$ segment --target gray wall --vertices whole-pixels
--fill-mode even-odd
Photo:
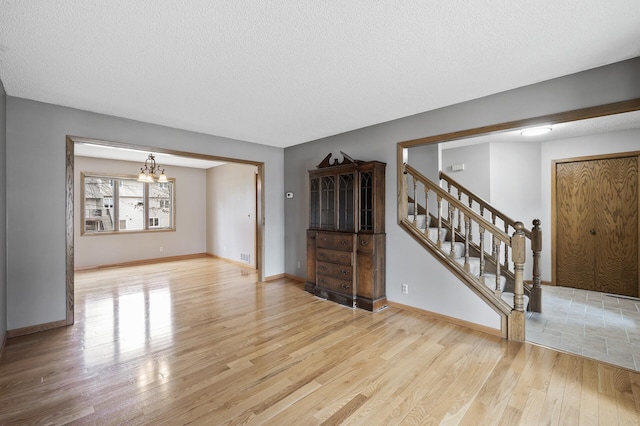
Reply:
[[[6,94],[2,83],[0,80],[0,346],[7,330],[7,282],[6,259],[6,163]]]
[[[7,182],[7,238],[8,246],[7,279],[7,329],[14,329],[66,319],[65,304],[65,137],[70,135],[212,155],[265,162],[265,276],[283,274],[284,256],[283,238],[284,230],[283,149],[185,131],[22,99],[8,96],[7,101],[7,138],[6,142]]]
[[[413,116],[285,149],[285,190],[295,192],[296,198],[285,200],[285,242],[286,252],[285,272],[303,277],[305,268],[305,231],[308,219],[307,170],[314,168],[327,153],[343,151],[355,158],[363,160],[379,160],[387,163],[386,184],[387,280],[387,295],[390,300],[499,329],[498,316],[476,298],[470,291],[456,280],[431,256],[418,246],[397,224],[396,146],[398,142],[461,130],[640,97],[640,57],[635,59],[544,82]],[[410,284],[409,295],[401,294],[401,283]],[[295,266],[298,261],[302,264],[300,270]]]
[[[256,175],[256,167],[252,165],[233,163],[223,165],[211,168],[206,171],[206,191],[207,195],[206,212],[206,251],[210,254],[255,266],[256,217],[256,189],[255,185]],[[241,254],[250,254],[248,262],[242,258]]]
[[[487,201],[491,201],[491,179],[490,175],[491,167],[489,167],[491,160],[490,144],[485,143],[448,149],[442,149],[442,162],[441,167],[443,172]],[[464,170],[456,172],[452,171],[451,166],[457,164],[464,164]],[[413,164],[413,158],[410,157],[410,163]]]
[[[440,147],[436,144],[408,148],[403,155],[403,161],[418,169],[427,178],[435,182],[439,182],[440,158]],[[437,200],[434,193],[429,193],[429,201],[425,203],[425,199],[426,195],[422,187],[419,183],[416,187],[416,199],[418,203],[423,206],[428,206],[429,212],[437,218]],[[407,181],[408,195],[413,198],[414,184],[412,177],[407,174]],[[435,226],[432,224],[426,224],[430,226]],[[411,211],[411,206],[409,206],[409,211]]]
[[[540,182],[540,143],[535,141],[524,143],[494,143],[488,142],[442,150],[442,166],[444,170],[450,169],[451,164],[465,164],[465,170],[460,172],[449,172],[451,177],[490,203],[512,219],[522,221],[527,228],[531,229],[533,219],[541,217]],[[525,277],[531,277],[532,269],[532,256],[526,256]],[[474,227],[474,240],[479,241],[478,227]],[[495,224],[503,230],[504,223],[498,219]],[[491,220],[490,212],[485,212],[485,218]],[[531,249],[527,244],[527,250]]]
[[[491,193],[490,201],[494,206],[508,214],[512,219],[522,221],[527,228],[531,229],[533,219],[540,218],[541,177],[540,172],[540,143],[491,143],[491,165],[490,169]]]

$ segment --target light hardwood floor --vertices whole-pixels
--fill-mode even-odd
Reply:
[[[256,273],[217,259],[203,258],[177,262],[76,273],[76,325],[8,340],[0,365],[0,423],[7,424],[235,424],[311,425],[478,424],[638,424],[640,409],[640,375],[635,372],[528,344],[509,343],[496,337],[433,319],[420,313],[392,307],[377,313],[355,310],[316,298],[303,291],[303,285],[286,279],[256,284]]]

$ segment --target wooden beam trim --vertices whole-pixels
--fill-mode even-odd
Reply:
[[[217,161],[239,163],[251,165],[263,165],[263,162],[227,157],[196,153],[156,147],[111,141],[69,135],[66,137],[73,142],[82,143],[89,143],[95,145],[100,145],[119,148],[135,149],[137,150],[169,154],[179,156],[212,161]]]
[[[445,142],[468,138],[479,135],[497,133],[515,129],[547,124],[551,125],[561,123],[581,120],[623,113],[636,111],[640,110],[640,98],[635,98],[630,100],[562,112],[490,125],[442,134],[400,142],[399,146],[406,148],[435,143]]]
[[[3,352],[6,345],[7,337],[7,333],[5,332],[0,343],[0,360],[1,362]]]
[[[74,270],[75,266],[74,247],[74,208],[74,141],[68,136],[66,137],[65,154],[66,161],[65,170],[65,261],[65,273],[66,325],[74,325],[74,309],[75,299],[74,288]]]

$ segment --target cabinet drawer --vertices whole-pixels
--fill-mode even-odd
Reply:
[[[353,280],[353,267],[351,266],[335,264],[325,262],[317,261],[317,274],[319,274],[344,280]]]
[[[353,253],[351,252],[340,251],[327,249],[317,249],[317,260],[327,262],[339,264],[344,265],[353,265]]]
[[[354,247],[354,238],[355,234],[325,233],[318,233],[317,236],[316,243],[318,248],[324,248],[333,250],[346,251],[353,251]]]
[[[318,279],[317,286],[339,293],[347,295],[355,295],[354,286],[352,281],[339,279],[322,275],[318,275]]]
[[[364,234],[362,233],[358,235],[358,243],[357,250],[360,252],[373,253],[375,244],[374,235],[370,234]]]

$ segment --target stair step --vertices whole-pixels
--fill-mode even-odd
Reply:
[[[453,252],[454,254],[453,258],[460,258],[464,256],[464,243],[460,242],[454,242]],[[447,254],[448,255],[452,254],[451,253],[451,242],[449,241],[443,241],[442,244],[441,250]]]
[[[422,215],[420,214],[416,216],[415,217],[416,223],[416,227],[423,230],[426,226],[425,224],[426,222],[426,215]],[[408,221],[413,223],[414,218],[414,214],[409,214],[407,217]]]
[[[494,290],[495,290],[496,275],[495,274],[485,273],[484,276],[484,283],[489,289]],[[500,276],[500,290],[503,291],[506,285],[507,280],[505,276]]]
[[[413,215],[414,213],[414,204],[411,202],[407,204],[407,212],[409,215]]]
[[[470,259],[469,257],[469,272],[473,275],[477,277],[479,276],[480,272],[480,259],[475,257],[471,257]],[[465,260],[464,257],[460,257],[462,258],[457,258],[456,260],[460,265],[464,267]]]
[[[432,228],[428,228],[428,230],[426,234],[428,238],[434,242],[437,242],[438,232],[438,228],[436,227],[430,227]],[[447,237],[447,230],[443,228],[443,229],[440,230],[440,237],[443,244],[444,246],[446,235]],[[425,228],[423,227],[419,230],[424,233],[425,233]]]
[[[479,278],[480,272],[480,259],[472,256],[469,260],[469,272]],[[492,290],[495,290],[496,275],[494,274],[484,272],[484,282],[487,287]],[[505,276],[500,276],[500,290],[503,291],[506,285],[507,280]],[[456,258],[456,260],[459,264],[464,267],[465,260],[464,257]]]

